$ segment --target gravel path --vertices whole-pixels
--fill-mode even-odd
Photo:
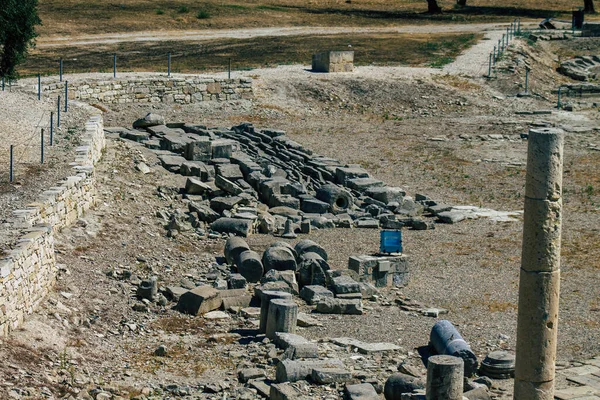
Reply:
[[[37,42],[37,48],[44,48],[71,45],[112,44],[126,42],[151,42],[180,40],[187,40],[246,39],[260,37],[318,35],[324,35],[354,33],[411,33],[415,34],[479,32],[506,28],[506,24],[487,23],[483,24],[424,25],[407,25],[396,27],[368,28],[360,27],[271,27],[242,29],[182,31],[153,31],[111,34],[69,36],[65,37],[61,36],[40,37]]]

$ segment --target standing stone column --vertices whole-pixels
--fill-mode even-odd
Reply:
[[[464,371],[464,362],[462,358],[446,355],[436,355],[428,358],[426,392],[426,400],[463,400]]]
[[[527,172],[526,178],[522,256],[520,275],[514,396],[514,400],[553,400],[554,384],[556,353],[560,274],[563,145],[564,139],[562,129],[531,129],[529,133]]]
[[[266,332],[266,337],[274,341],[277,332],[290,333],[295,333],[296,331],[297,318],[298,314],[298,306],[292,299],[272,299],[269,305]]]
[[[274,299],[287,299],[292,300],[292,296],[290,293],[278,291],[264,291],[261,295],[261,307],[260,316],[259,333],[266,333],[268,316],[269,312],[270,301]]]

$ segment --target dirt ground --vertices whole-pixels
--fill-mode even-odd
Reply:
[[[291,138],[320,154],[359,164],[390,185],[404,187],[409,195],[424,194],[444,204],[473,205],[508,211],[522,209],[527,141],[520,138],[532,124],[557,126],[565,129],[564,207],[561,293],[558,351],[559,367],[600,354],[600,236],[598,232],[600,193],[600,152],[590,145],[598,145],[598,110],[593,108],[570,112],[553,110],[550,114],[521,114],[553,108],[555,99],[549,92],[563,79],[555,72],[554,46],[578,47],[578,39],[568,44],[518,42],[499,65],[496,77],[490,80],[437,73],[401,77],[346,75],[290,79],[286,73],[251,71],[257,83],[257,100],[215,104],[132,106],[116,106],[105,114],[105,126],[127,126],[150,111],[163,115],[169,121],[195,122],[213,126],[230,126],[245,121],[286,131]],[[134,311],[136,282],[153,274],[159,277],[160,286],[202,281],[222,254],[224,240],[200,238],[192,230],[169,239],[156,211],[186,208],[178,192],[185,180],[162,169],[154,152],[111,135],[105,157],[99,165],[100,197],[97,208],[59,236],[56,246],[59,262],[64,265],[55,292],[21,329],[2,341],[0,356],[7,361],[0,366],[0,397],[5,398],[149,398],[256,398],[256,392],[237,383],[237,369],[250,366],[262,368],[270,379],[274,378],[273,346],[255,337],[256,318],[231,314],[227,320],[212,321],[182,315],[168,306],[149,305],[146,312]],[[425,305],[449,310],[442,318],[453,321],[481,361],[491,350],[514,350],[522,222],[495,223],[484,218],[451,225],[436,224],[434,231],[403,231],[405,252],[410,258],[410,282],[402,289],[383,290],[376,301],[366,301],[364,316],[339,316],[312,314],[323,326],[299,328],[299,334],[320,341],[321,355],[342,357],[357,379],[381,384],[403,362],[425,372],[417,349],[428,344],[429,332],[436,319],[400,309],[395,301],[408,298]],[[309,237],[327,249],[333,269],[346,268],[348,256],[375,252],[378,248],[378,230],[332,229],[313,232]],[[397,344],[402,349],[383,355],[357,357],[326,339],[347,336],[368,342],[381,341]],[[300,385],[299,389],[311,398],[340,399],[343,385],[321,387]],[[512,398],[512,380],[495,380],[491,393],[496,400]],[[533,68],[531,97],[515,97],[523,88],[525,62]],[[279,238],[254,234],[248,243],[258,251]],[[154,172],[144,176],[133,167],[144,159]],[[159,344],[168,347],[167,357],[153,356]],[[123,279],[122,271],[131,271],[130,279]],[[567,385],[558,374],[558,386]],[[301,311],[310,312],[309,306],[301,305]]]

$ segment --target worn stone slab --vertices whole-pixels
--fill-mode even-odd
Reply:
[[[272,384],[270,388],[269,400],[292,400],[309,399],[306,397],[295,387],[288,383],[281,383],[277,384]]]
[[[579,375],[571,376],[567,377],[567,380],[582,385],[589,386],[600,391],[600,377],[594,375],[588,374],[584,375]]]
[[[564,389],[556,390],[554,395],[556,399],[560,400],[564,400],[579,399],[585,396],[592,396],[600,394],[600,391],[594,388],[587,386],[580,386],[578,387],[572,387]]]
[[[355,281],[355,280],[348,276],[342,276],[334,277],[332,280],[332,286],[336,294],[359,293],[361,292],[359,283]]]
[[[332,342],[340,346],[349,346],[358,349],[359,353],[367,354],[377,352],[383,352],[399,350],[400,347],[391,343],[379,342],[381,343],[369,343],[363,342],[359,340],[347,337],[340,337],[331,339],[331,343]]]
[[[298,315],[297,322],[297,326],[302,327],[304,327],[323,326],[323,324],[316,319],[309,315],[308,314],[299,312]]]
[[[270,396],[270,386],[265,383],[264,381],[260,380],[250,380],[248,383],[249,386],[257,390],[258,393],[265,398],[269,398]]]
[[[562,370],[558,371],[560,373],[564,375],[570,376],[579,375],[594,374],[600,372],[600,368],[593,365],[582,365],[584,366],[575,367]]]
[[[158,157],[161,162],[161,165],[166,169],[171,172],[178,173],[182,164],[187,161],[185,158],[180,156],[166,155],[161,155]]]
[[[251,380],[256,379],[263,379],[267,376],[265,376],[265,371],[264,369],[254,368],[245,368],[238,371],[238,378],[241,383],[245,383]]]

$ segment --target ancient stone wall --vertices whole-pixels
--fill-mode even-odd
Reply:
[[[13,229],[24,232],[12,249],[2,252],[0,260],[0,335],[5,335],[20,325],[26,315],[32,313],[51,288],[56,280],[57,267],[54,252],[54,233],[70,225],[95,204],[97,190],[94,169],[94,165],[101,158],[105,143],[102,116],[94,116],[87,122],[80,146],[76,150],[76,157],[73,167],[76,173],[43,193],[38,201],[29,205],[24,209],[14,211]]]
[[[97,102],[107,104],[143,103],[174,103],[185,104],[206,101],[221,101],[247,99],[253,98],[252,78],[226,79],[213,78],[194,76],[170,77],[162,76],[149,76],[147,77],[132,77],[120,79],[100,80],[87,79],[83,81],[77,81],[69,82],[69,98],[89,102]],[[65,89],[65,82],[42,83],[43,93],[54,96],[61,95]]]

